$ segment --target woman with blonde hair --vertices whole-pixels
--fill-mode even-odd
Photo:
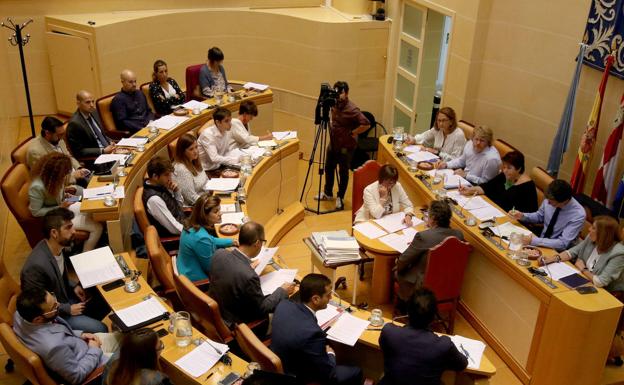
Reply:
[[[413,141],[408,141],[409,145],[413,142],[422,144],[424,150],[438,155],[442,160],[447,161],[462,155],[466,140],[463,130],[458,129],[455,111],[449,107],[443,107],[438,111],[433,127],[421,134],[416,135]]]
[[[178,139],[174,156],[174,173],[173,178],[179,187],[184,200],[184,204],[190,206],[194,204],[201,194],[205,191],[204,187],[209,179],[202,168],[199,159],[199,153],[197,139],[195,135],[191,133],[185,133]]]
[[[154,62],[153,67],[152,81],[149,85],[149,94],[157,114],[161,116],[170,114],[172,111],[172,107],[185,103],[185,94],[180,88],[176,81],[168,76],[168,68],[166,62],[159,59]]]
[[[80,198],[75,187],[68,186],[71,174],[73,169],[70,157],[62,153],[52,152],[42,157],[34,166],[32,172],[33,179],[29,188],[29,208],[33,216],[42,217],[48,212],[57,207],[67,208],[75,214],[72,222],[76,230],[81,230],[89,232],[89,238],[84,242],[83,251],[88,251],[95,248],[103,230],[102,224],[94,221],[89,215],[80,212]]]

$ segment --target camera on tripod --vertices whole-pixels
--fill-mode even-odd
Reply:
[[[329,112],[330,108],[336,105],[339,94],[337,90],[332,88],[329,83],[324,83],[321,83],[320,93],[315,111],[315,124],[318,125],[323,121],[328,122],[329,120]]]

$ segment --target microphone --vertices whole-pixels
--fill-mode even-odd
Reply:
[[[345,308],[345,307],[342,306],[342,298],[336,291],[332,289],[331,292],[331,293],[337,297],[338,297],[339,301],[338,306],[344,308],[344,310],[350,313],[352,312],[351,305],[348,301],[345,302],[349,303],[349,306]]]

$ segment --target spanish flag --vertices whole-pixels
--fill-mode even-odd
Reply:
[[[599,123],[601,109],[609,73],[614,61],[614,54],[609,54],[606,59],[605,68],[601,82],[598,89],[585,131],[582,136],[574,166],[573,172],[570,183],[575,194],[583,193],[586,173],[590,162],[593,149],[596,140]]]

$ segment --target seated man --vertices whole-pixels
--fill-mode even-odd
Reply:
[[[111,103],[110,108],[117,130],[122,131],[128,131],[133,134],[147,126],[149,122],[154,119],[154,115],[149,107],[145,96],[142,91],[138,90],[136,76],[133,71],[127,70],[122,71],[120,76],[122,85],[122,90],[113,99]]]
[[[174,168],[170,160],[162,157],[154,157],[148,162],[147,169],[148,179],[145,180],[143,185],[144,189],[142,198],[148,218],[151,224],[155,226],[160,236],[164,237],[180,235],[183,228],[182,223],[186,217],[183,211],[183,198],[177,185],[172,179]]]
[[[454,236],[463,241],[463,234],[459,230],[450,228],[450,223],[452,212],[448,203],[444,201],[433,201],[428,210],[428,215],[426,222],[428,229],[417,233],[407,249],[397,258],[395,276],[399,285],[397,309],[398,313],[404,313],[406,303],[411,297],[415,289],[419,288],[422,284],[424,276],[427,259],[427,254],[431,248],[439,244],[447,237]]]
[[[295,287],[294,283],[285,283],[271,294],[265,296],[262,292],[259,278],[254,269],[258,262],[251,262],[251,258],[258,256],[265,242],[263,225],[253,222],[247,222],[241,226],[238,238],[239,248],[231,249],[218,249],[212,259],[210,271],[210,284],[209,293],[219,304],[223,319],[229,324],[244,323],[267,318],[269,313],[273,313],[279,302],[285,299],[294,292]]]
[[[447,370],[461,371],[467,367],[468,362],[467,357],[460,353],[448,336],[438,336],[428,328],[437,313],[436,299],[432,291],[425,288],[419,288],[409,300],[408,307],[409,320],[407,326],[401,326],[388,323],[382,329],[379,341],[384,357],[384,376],[378,384],[383,385],[408,385],[412,384],[433,385],[439,385],[442,373]]]
[[[237,165],[239,161],[238,157],[228,155],[229,151],[229,146],[231,139],[231,132],[232,122],[231,113],[228,109],[220,107],[216,109],[213,115],[214,124],[204,129],[198,139],[199,149],[199,156],[203,169],[207,171],[216,170],[225,165]]]
[[[475,185],[479,185],[492,179],[499,173],[501,165],[501,158],[496,148],[492,145],[493,141],[493,133],[490,128],[483,126],[477,126],[474,130],[472,140],[466,143],[463,153],[460,157],[454,159],[447,162],[441,161],[436,164],[436,168],[446,168],[455,169],[455,174],[460,175],[470,182]]]
[[[74,329],[62,318],[57,315],[61,305],[53,294],[40,288],[31,288],[20,293],[16,302],[16,311],[13,318],[13,330],[26,347],[36,353],[41,359],[53,378],[60,380],[59,382],[71,384],[80,384],[97,368],[105,364],[113,353],[119,349],[119,336],[111,333],[99,333],[93,334]]]
[[[246,148],[252,145],[257,145],[259,140],[269,140],[273,138],[272,134],[270,132],[261,136],[255,136],[250,133],[250,123],[258,114],[258,109],[255,103],[251,100],[241,101],[239,108],[239,113],[238,118],[232,118],[231,137],[229,145],[229,150],[232,150],[236,148]]]
[[[47,212],[43,219],[43,231],[45,238],[34,247],[23,266],[20,277],[22,291],[33,289],[42,289],[55,294],[60,303],[58,313],[72,328],[88,332],[108,332],[108,327],[100,321],[110,312],[109,308],[96,290],[89,290],[85,292],[80,283],[69,280],[67,266],[62,252],[65,247],[71,246],[74,237],[75,231],[72,221],[74,214],[68,209],[60,207]]]
[[[537,211],[532,213],[523,213],[519,211],[513,210],[509,212],[511,216],[525,223],[534,224],[544,224],[539,238],[530,234],[523,237],[524,244],[547,247],[561,251],[571,247],[578,236],[584,225],[586,215],[585,210],[579,202],[573,198],[573,191],[569,183],[563,180],[557,179],[550,183],[545,193],[545,198]]]
[[[362,381],[362,369],[355,367],[336,365],[335,351],[328,345],[326,334],[318,325],[315,313],[326,308],[332,294],[332,284],[329,278],[321,274],[312,273],[305,276],[301,283],[299,292],[301,303],[297,303],[286,300],[279,303],[272,319],[272,338],[270,348],[280,357],[286,374],[295,375],[300,383],[341,384],[361,385]]]
[[[90,92],[83,90],[78,92],[76,96],[77,110],[73,115],[69,122],[67,132],[68,142],[73,153],[80,159],[87,158],[95,158],[102,154],[109,154],[114,152],[115,148],[114,142],[105,133],[98,113],[96,109],[95,100]]]

